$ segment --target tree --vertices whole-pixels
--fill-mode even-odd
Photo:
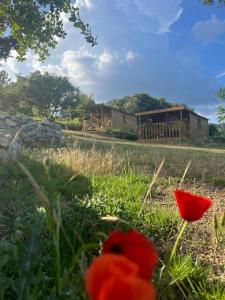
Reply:
[[[23,89],[27,105],[32,106],[34,111],[40,116],[49,118],[53,120],[56,116],[61,114],[62,111],[76,106],[78,101],[79,89],[75,88],[69,81],[67,77],[56,76],[48,73],[41,74],[39,71],[32,73],[26,77],[19,77],[18,80],[21,84]]]
[[[157,109],[161,109],[171,107],[173,106],[173,104],[168,102],[163,98],[154,98],[148,95],[148,94],[142,93],[144,94],[137,94],[130,96],[126,96],[120,99],[115,99],[108,102],[108,105],[112,107],[129,113],[133,113],[151,110]]]
[[[217,109],[217,119],[220,124],[222,124],[224,135],[225,137],[225,104],[224,106],[225,102],[225,88],[220,88],[217,94],[217,95],[219,102]]]
[[[225,4],[225,0],[203,0],[203,3],[207,5],[211,5],[216,3],[220,5],[224,5]]]
[[[14,82],[11,81],[7,73],[4,70],[0,72],[0,111],[6,112],[9,113],[18,113],[30,115],[32,114],[32,107],[28,105],[27,104],[27,99],[25,94],[24,85],[24,80],[22,77],[18,76],[16,81]]]
[[[92,36],[91,30],[88,24],[86,24],[80,19],[79,8],[75,7],[72,0],[16,0],[11,1],[7,0],[0,0],[0,59],[7,59],[10,55],[11,50],[15,50],[18,54],[17,58],[20,60],[24,60],[28,49],[32,49],[39,57],[43,61],[48,56],[50,48],[54,48],[57,44],[57,39],[66,37],[66,33],[63,27],[62,14],[63,13],[69,14],[69,21],[84,35],[87,42],[94,46],[96,43],[96,38]]]
[[[8,74],[5,70],[1,70],[0,73],[0,87],[8,85],[11,81]]]

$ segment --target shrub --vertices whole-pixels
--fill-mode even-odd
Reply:
[[[106,132],[106,134],[112,137],[123,139],[125,139],[133,141],[138,140],[138,136],[136,132],[133,132],[121,130],[108,129]]]
[[[220,188],[224,188],[225,186],[225,178],[219,177],[214,177],[213,180],[213,185]]]

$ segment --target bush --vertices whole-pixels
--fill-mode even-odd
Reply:
[[[77,131],[81,131],[82,130],[82,126],[78,119],[77,118],[72,120],[63,119],[59,119],[55,120],[55,124],[56,123],[62,127],[62,129]]]
[[[214,177],[213,180],[213,185],[220,188],[224,188],[225,186],[225,178],[219,177]]]
[[[138,136],[136,132],[132,132],[120,130],[109,129],[106,131],[106,135],[108,135],[112,137],[123,139],[125,139],[133,141],[138,140]]]

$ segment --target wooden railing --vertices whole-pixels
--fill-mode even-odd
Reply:
[[[177,121],[176,122],[158,123],[152,123],[152,124],[148,126],[144,126],[144,125],[139,126],[139,139],[142,141],[155,140],[178,139],[182,137],[183,128],[182,123],[183,122]]]
[[[96,131],[111,127],[111,120],[110,120],[107,122],[103,122],[99,120],[84,120],[83,123],[83,131]]]

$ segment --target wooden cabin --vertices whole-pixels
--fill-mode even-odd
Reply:
[[[178,106],[176,107],[142,112],[134,114],[138,117],[138,125],[139,139],[144,142],[157,141],[176,139],[193,138],[208,138],[208,119],[188,109],[184,106]]]
[[[137,118],[136,116],[110,107],[103,104],[94,104],[89,106],[86,110],[86,116],[83,120],[83,130],[86,131],[102,131],[108,128],[108,129],[123,130],[132,131],[136,132],[137,130]]]

